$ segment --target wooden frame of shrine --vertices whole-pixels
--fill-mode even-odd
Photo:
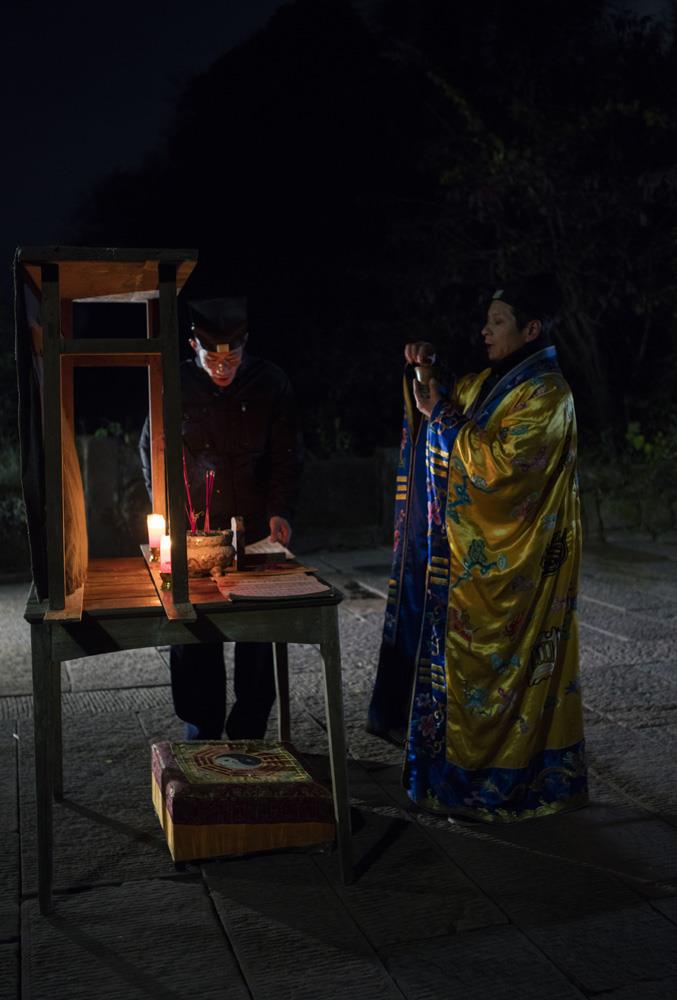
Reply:
[[[196,250],[57,247],[19,247],[16,257],[17,317],[24,316],[25,334],[36,362],[42,355],[42,405],[44,476],[44,497],[38,450],[25,448],[31,434],[22,434],[22,461],[33,574],[39,598],[48,600],[47,618],[80,620],[82,609],[83,579],[87,561],[86,539],[68,538],[63,521],[67,512],[70,532],[86,533],[81,481],[76,467],[75,480],[66,491],[64,478],[70,468],[64,456],[74,451],[73,371],[75,367],[148,366],[153,510],[168,519],[172,548],[172,599],[176,614],[189,614],[181,448],[179,362],[176,298],[197,262]],[[147,338],[73,339],[73,303],[118,302],[145,303]],[[28,386],[27,343],[20,343],[21,335],[17,329],[17,362],[19,366],[21,424],[31,419],[25,408],[37,406]],[[26,314],[25,285],[40,305],[39,320]],[[39,507],[44,508],[44,533],[40,516]],[[69,580],[78,584],[69,588]]]

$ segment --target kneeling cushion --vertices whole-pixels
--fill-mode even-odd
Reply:
[[[334,840],[335,830],[331,794],[325,787],[313,780],[288,747],[280,743],[249,740],[233,741],[158,742],[151,746],[153,803],[174,861],[191,860],[326,843]]]

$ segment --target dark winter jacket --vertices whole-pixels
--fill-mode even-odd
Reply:
[[[270,516],[277,515],[292,520],[298,491],[302,460],[302,445],[289,378],[274,364],[245,354],[234,381],[225,388],[218,388],[193,358],[181,364],[182,408],[182,434],[194,509],[203,512],[205,497],[205,472],[213,470],[215,475],[210,514],[211,528],[228,528],[233,515],[244,515],[246,538],[251,542],[268,535]],[[149,420],[145,421],[140,440],[140,451],[145,482],[150,496],[151,484]]]

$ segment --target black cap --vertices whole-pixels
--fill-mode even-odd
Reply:
[[[561,294],[556,280],[552,274],[539,274],[513,278],[501,281],[491,297],[491,301],[501,300],[513,309],[524,321],[554,319],[561,309]]]
[[[196,337],[204,347],[215,350],[222,349],[228,350],[241,346],[246,338],[247,332],[247,298],[215,298],[206,300],[192,301],[188,303],[191,319],[191,325]]]

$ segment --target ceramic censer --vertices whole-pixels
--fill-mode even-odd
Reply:
[[[209,576],[212,572],[222,575],[226,567],[232,565],[234,558],[235,550],[232,544],[233,534],[230,530],[204,532],[200,531],[193,534],[188,531],[186,536],[188,576],[193,577]]]

